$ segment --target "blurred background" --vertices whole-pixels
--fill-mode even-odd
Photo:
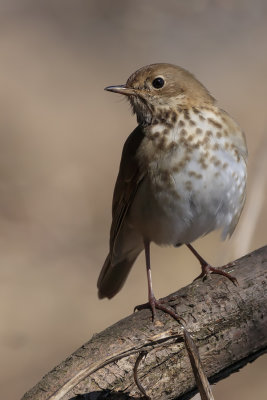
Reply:
[[[143,253],[139,258],[124,288],[112,301],[97,299],[96,279],[108,250],[112,195],[123,143],[136,124],[128,104],[118,96],[103,91],[104,86],[124,83],[130,74],[143,65],[156,62],[169,62],[183,66],[195,74],[218,100],[220,105],[234,117],[246,132],[249,151],[249,179],[247,203],[238,228],[229,242],[221,243],[216,233],[196,242],[196,247],[205,258],[215,265],[222,264],[266,244],[266,143],[267,131],[266,108],[267,58],[267,3],[263,0],[135,0],[78,0],[74,1],[2,0],[0,4],[0,201],[0,355],[1,359],[0,392],[1,399],[18,399],[47,372],[97,332],[131,313],[135,305],[146,301],[147,291]],[[161,297],[189,283],[200,271],[198,263],[186,248],[172,249],[152,246],[152,265],[155,294]],[[231,399],[266,399],[267,384],[265,375],[267,360],[265,356],[220,383],[213,389],[216,400]]]

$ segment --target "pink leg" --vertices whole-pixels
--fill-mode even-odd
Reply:
[[[148,241],[144,241],[145,252],[146,266],[147,275],[148,289],[148,303],[143,304],[135,307],[135,310],[139,310],[150,307],[152,311],[152,319],[154,322],[156,314],[156,309],[159,309],[168,314],[178,321],[182,319],[174,312],[174,311],[167,307],[163,305],[161,300],[157,300],[154,295],[152,285],[151,267],[150,264],[150,244]]]
[[[218,274],[227,277],[236,287],[238,284],[237,279],[228,273],[218,268],[213,267],[205,261],[193,247],[191,244],[186,244],[189,249],[196,257],[199,261],[201,265],[202,271],[200,275],[196,278],[195,279],[201,278],[205,279],[206,278],[208,274],[212,273],[214,274]],[[225,267],[232,265],[231,264],[230,262],[229,264],[225,265]]]

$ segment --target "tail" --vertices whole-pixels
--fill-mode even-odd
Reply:
[[[116,295],[120,290],[124,284],[129,273],[139,253],[131,258],[126,258],[120,262],[113,265],[111,264],[110,253],[107,257],[100,273],[97,284],[98,290],[98,296],[100,299],[106,297],[110,299]]]

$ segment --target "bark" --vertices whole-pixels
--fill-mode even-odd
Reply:
[[[23,396],[23,400],[76,400],[125,399],[142,398],[134,383],[133,370],[136,359],[141,351],[146,351],[147,355],[141,362],[138,368],[138,377],[149,396],[154,399],[183,399],[191,397],[195,389],[195,382],[187,353],[184,345],[182,327],[168,315],[158,311],[158,324],[152,324],[150,310],[142,310],[131,315],[96,335],[69,357],[45,376],[39,383]],[[226,269],[238,279],[239,287],[235,286],[223,276],[213,275],[204,282],[199,280],[176,292],[177,298],[168,302],[184,320],[186,328],[190,332],[199,351],[201,360],[210,382],[222,379],[265,352],[267,348],[267,246],[236,261],[233,267]],[[172,294],[167,299],[173,299]]]

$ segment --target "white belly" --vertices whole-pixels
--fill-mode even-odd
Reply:
[[[213,230],[222,229],[222,235],[223,239],[234,230],[243,206],[245,198],[244,194],[246,182],[246,165],[242,158],[238,162],[223,151],[219,153],[221,165],[217,166],[212,163],[205,169],[200,168],[197,154],[187,163],[186,168],[178,172],[172,172],[169,176],[166,184],[166,174],[162,175],[159,168],[158,173],[154,171],[146,177],[139,188],[129,213],[128,221],[141,233],[143,237],[158,244],[173,245],[180,243],[189,243]],[[227,163],[227,168],[221,166]]]

